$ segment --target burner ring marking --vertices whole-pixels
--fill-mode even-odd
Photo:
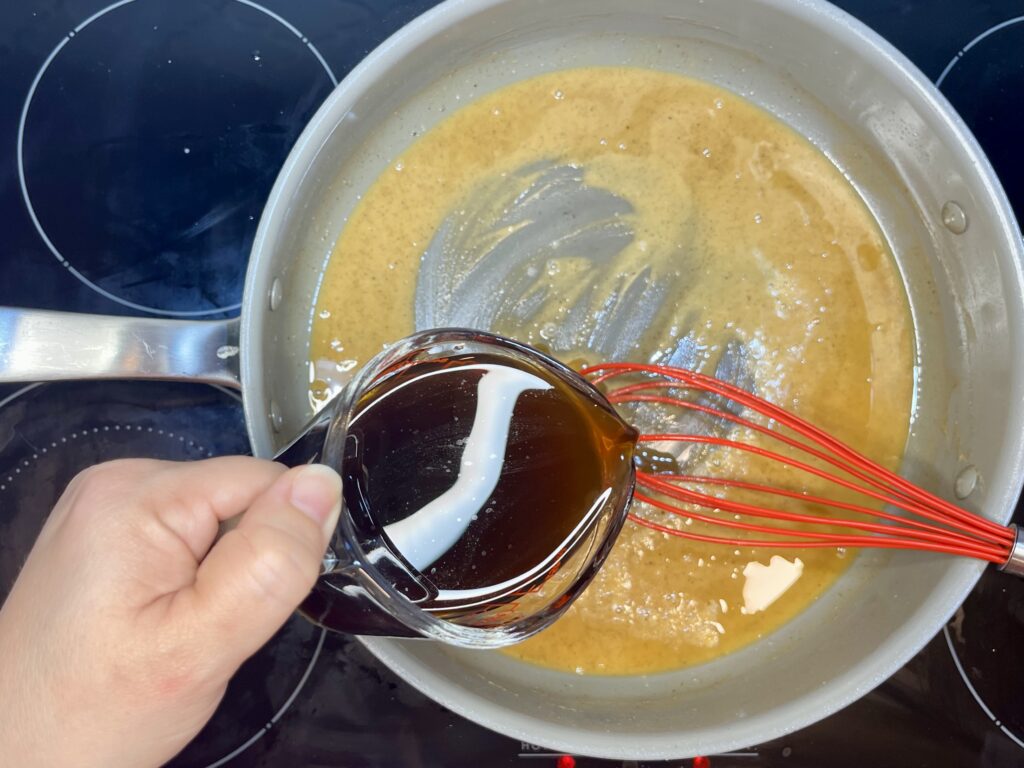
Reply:
[[[245,751],[268,732],[284,714],[294,701],[307,681],[321,652],[327,630],[322,627],[316,647],[307,667],[294,690],[278,711],[259,731],[231,752],[213,763],[209,764],[206,768],[219,768]]]
[[[27,186],[24,159],[24,136],[28,113],[38,86],[50,65],[68,42],[91,23],[117,8],[136,2],[136,0],[119,0],[94,13],[67,33],[47,56],[31,83],[22,108],[18,124],[16,153],[19,184],[23,200],[34,227],[47,248],[60,264],[82,283],[97,293],[118,304],[144,313],[173,317],[200,317],[236,311],[242,306],[240,302],[228,306],[202,310],[169,310],[143,305],[118,296],[98,285],[75,268],[63,255],[46,233],[31,201]],[[297,37],[312,53],[325,71],[333,86],[338,86],[337,77],[315,45],[292,24],[278,14],[251,0],[233,0],[237,3],[255,9],[282,25]]]
[[[965,54],[983,40],[993,34],[1003,29],[1018,23],[1024,22],[1024,15],[1011,18],[991,27],[978,35],[957,52],[944,69],[935,82],[936,87],[941,88],[942,84],[954,67]]]
[[[1024,749],[1024,741],[1006,727],[988,706],[974,687],[961,663],[954,646],[947,626],[943,626],[943,632],[946,643],[956,668],[967,688],[984,713],[1003,733],[1020,747]]]

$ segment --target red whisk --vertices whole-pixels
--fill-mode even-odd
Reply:
[[[604,385],[608,399],[615,405],[657,404],[698,413],[731,423],[776,442],[780,450],[722,437],[671,432],[640,434],[638,444],[670,442],[711,445],[752,454],[825,481],[876,503],[879,508],[743,480],[699,475],[638,471],[635,499],[667,513],[722,528],[746,532],[745,536],[715,535],[663,525],[630,512],[632,522],[678,537],[733,546],[804,548],[858,547],[923,550],[971,557],[995,563],[1008,572],[1024,576],[1024,544],[1015,525],[1003,526],[959,507],[915,485],[804,420],[767,401],[740,388],[705,375],[675,367],[626,363],[604,363],[582,369],[581,373],[596,385]],[[709,495],[699,487],[735,488],[755,496],[780,498],[850,514],[850,518],[791,511]],[[679,396],[683,391],[708,393],[766,418],[761,424],[733,412]],[[895,508],[904,514],[887,512],[881,507]],[[802,527],[779,526],[779,522]]]

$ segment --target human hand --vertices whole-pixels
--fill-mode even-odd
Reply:
[[[275,633],[311,589],[340,510],[340,477],[319,464],[294,469],[252,458],[228,457],[188,463],[127,459],[94,466],[73,479],[49,516],[0,614],[0,755],[5,766],[145,767],[161,765],[182,749],[211,717],[237,667]],[[244,513],[231,531],[216,541],[220,522]]]

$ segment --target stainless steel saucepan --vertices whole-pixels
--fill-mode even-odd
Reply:
[[[1024,348],[1024,253],[1010,207],[982,151],[945,99],[903,56],[850,16],[817,0],[450,0],[406,26],[361,63],[324,103],[293,149],[268,200],[253,247],[240,321],[202,322],[73,316],[13,309],[0,310],[0,381],[119,377],[186,378],[241,387],[254,454],[271,457],[309,418],[307,350],[314,302],[329,250],[357,199],[412,138],[475,95],[535,74],[573,66],[627,64],[679,72],[721,85],[766,108],[817,144],[850,179],[876,216],[898,260],[911,302],[918,343],[917,411],[903,471],[913,480],[946,494],[965,465],[974,465],[981,480],[965,503],[997,521],[1008,520],[1020,489],[1024,449],[1024,371],[1017,351]],[[778,632],[739,652],[692,669],[644,677],[583,677],[536,669],[495,653],[458,650],[418,641],[366,640],[368,648],[406,680],[449,708],[500,732],[559,750],[615,758],[678,758],[754,744],[807,725],[854,701],[899,668],[937,632],[978,579],[982,565],[964,560],[903,552],[862,554],[834,588]]]

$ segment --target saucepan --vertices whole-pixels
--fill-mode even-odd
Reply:
[[[946,495],[965,468],[978,480],[964,504],[997,521],[1008,521],[1020,489],[1024,456],[1024,371],[1017,351],[1024,348],[1024,253],[1010,206],[982,151],[946,100],[902,55],[858,22],[826,3],[809,0],[449,0],[399,31],[352,71],[321,107],[288,157],[265,208],[253,246],[240,320],[205,322],[89,317],[7,309],[0,311],[0,380],[121,377],[186,378],[240,387],[254,454],[272,457],[309,420],[308,342],[315,298],[332,244],[360,196],[390,161],[420,133],[474,96],[534,74],[582,65],[628,64],[678,72],[718,84],[758,104],[809,138],[847,175],[880,223],[907,286],[917,335],[915,414],[903,471],[913,480]],[[676,758],[752,745],[807,725],[837,710],[876,686],[913,656],[942,626],[978,579],[982,565],[961,559],[903,552],[862,554],[835,586],[789,624],[745,649],[695,668],[645,677],[587,677],[534,668],[497,653],[455,649],[431,642],[367,639],[366,646],[401,677],[440,703],[494,730],[557,750],[614,758]]]

